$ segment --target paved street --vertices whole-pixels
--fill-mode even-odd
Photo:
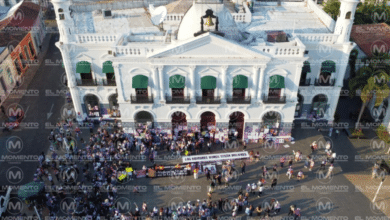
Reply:
[[[314,141],[321,142],[332,141],[338,156],[335,165],[334,175],[329,179],[325,179],[323,173],[318,171],[320,159],[324,154],[323,148],[314,153],[317,160],[314,171],[305,170],[303,161],[293,164],[294,171],[302,170],[306,176],[304,180],[299,182],[295,179],[289,181],[285,174],[287,170],[278,168],[277,172],[271,174],[267,179],[264,195],[260,198],[251,195],[249,202],[255,206],[261,205],[266,206],[274,197],[281,203],[282,209],[277,218],[287,216],[289,206],[293,204],[302,209],[302,219],[307,218],[315,219],[322,217],[332,219],[365,219],[372,216],[389,216],[390,192],[389,181],[386,181],[376,204],[369,203],[373,193],[356,190],[363,184],[372,188],[379,186],[379,180],[373,180],[369,178],[373,161],[355,160],[356,155],[362,156],[382,153],[370,150],[370,139],[362,140],[349,140],[343,131],[337,139],[333,136],[330,140],[326,131],[320,132],[315,129],[296,127],[293,131],[293,136],[296,141],[295,145],[288,143],[288,149],[281,145],[277,148],[262,147],[257,144],[250,144],[247,150],[259,151],[262,159],[258,162],[247,161],[247,172],[243,175],[238,175],[234,178],[229,187],[218,186],[211,198],[215,201],[221,198],[236,198],[239,188],[245,189],[246,184],[257,183],[261,175],[261,166],[267,166],[270,170],[274,164],[279,164],[279,156],[286,155],[292,155],[293,150],[299,150],[305,155],[309,155],[311,151],[309,146]],[[32,126],[19,129],[10,133],[2,133],[0,137],[0,154],[3,158],[8,155],[21,155],[25,158],[4,160],[0,161],[0,182],[1,186],[10,185],[20,185],[31,181],[38,164],[37,159],[38,155],[43,152],[50,156],[48,136],[50,131],[44,124],[49,123],[54,125],[60,117],[60,110],[65,103],[64,96],[46,96],[48,90],[56,94],[65,88],[61,81],[61,76],[64,71],[60,64],[49,65],[49,59],[53,63],[61,59],[61,55],[55,45],[56,35],[50,39],[47,55],[44,59],[45,64],[41,64],[38,71],[32,80],[27,90],[38,90],[38,96],[24,96],[19,103],[27,114],[23,122],[32,124]],[[180,204],[184,205],[189,201],[204,200],[210,183],[202,174],[198,180],[194,180],[193,176],[149,179],[145,178],[127,182],[119,192],[119,198],[123,198],[131,201],[132,205],[131,210],[135,209],[134,203],[141,207],[143,200],[147,202],[150,209],[154,207],[176,207]],[[169,152],[159,152],[160,160],[156,160],[156,164],[177,164],[182,159],[170,159]],[[23,144],[22,149],[7,146],[7,142],[12,138],[15,142],[15,137],[20,138]],[[133,160],[133,165],[139,169],[144,165],[151,165],[150,161],[138,160]],[[274,192],[269,189],[271,179],[278,178],[278,184]],[[231,216],[231,207],[227,207],[224,211],[219,213],[220,216]],[[243,150],[235,149],[221,150],[217,145],[212,153]],[[132,190],[135,185],[140,186],[140,194],[134,195]],[[83,134],[84,138],[89,137],[89,131],[84,129]],[[17,176],[17,170],[21,170],[23,175]],[[239,167],[240,160],[235,165]],[[242,211],[239,216],[245,216]]]

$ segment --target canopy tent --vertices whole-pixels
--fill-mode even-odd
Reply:
[[[215,89],[216,87],[216,78],[212,76],[205,76],[201,78],[201,89]]]
[[[148,77],[143,75],[137,75],[132,78],[132,88],[139,89],[147,89],[148,85]]]
[[[180,89],[185,88],[185,77],[180,75],[174,75],[169,78],[169,88]]]
[[[248,77],[243,75],[238,75],[233,78],[233,88],[236,89],[243,89],[248,88]]]
[[[23,200],[25,200],[38,195],[40,193],[44,191],[45,185],[43,182],[31,182],[27,184],[22,186],[21,186],[18,192],[18,197]]]
[[[285,84],[284,77],[279,75],[274,75],[270,77],[270,81],[269,86],[270,89],[280,89],[285,88]]]

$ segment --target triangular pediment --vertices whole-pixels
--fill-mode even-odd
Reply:
[[[76,57],[76,58],[81,61],[86,61],[90,62],[94,59],[93,58],[85,54],[81,54]]]
[[[254,51],[249,48],[245,46],[216,35],[209,33],[207,33],[202,35],[195,38],[190,39],[180,43],[171,45],[165,48],[150,55],[149,58],[206,58],[204,57],[217,58],[219,57],[224,58],[250,58],[257,59],[255,58],[271,59],[270,57],[264,54]]]

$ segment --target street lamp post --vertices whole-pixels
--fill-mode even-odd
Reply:
[[[373,203],[374,203],[381,188],[384,181],[385,181],[385,177],[384,177],[381,182],[376,193],[372,202]]]

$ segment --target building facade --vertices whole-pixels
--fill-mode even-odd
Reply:
[[[1,48],[0,49],[0,103],[2,103],[8,96],[11,92],[14,87],[15,87],[16,83],[18,77],[17,72],[10,54],[9,53],[8,48],[4,47],[3,47]]]
[[[38,54],[40,53],[41,48],[46,32],[41,9],[39,5],[29,2],[21,2],[11,8],[10,8],[5,17],[0,22],[0,46],[8,49],[13,63],[14,63],[19,78],[23,76],[31,65],[36,64]]]
[[[60,36],[57,45],[62,54],[67,78],[75,110],[91,118],[117,117],[129,127],[148,121],[160,127],[171,128],[183,123],[190,127],[195,126],[206,127],[211,124],[221,128],[235,126],[241,133],[245,127],[262,126],[278,128],[282,137],[290,135],[292,121],[296,119],[322,118],[327,121],[333,121],[350,53],[354,45],[349,39],[358,0],[342,0],[340,18],[336,22],[311,0],[304,2],[282,2],[279,7],[277,3],[241,2],[239,9],[233,2],[216,0],[176,1],[167,1],[165,5],[167,12],[161,24],[153,24],[154,20],[161,19],[161,15],[151,9],[147,12],[143,9],[145,2],[127,1],[100,3],[75,2],[62,0],[53,0]]]

